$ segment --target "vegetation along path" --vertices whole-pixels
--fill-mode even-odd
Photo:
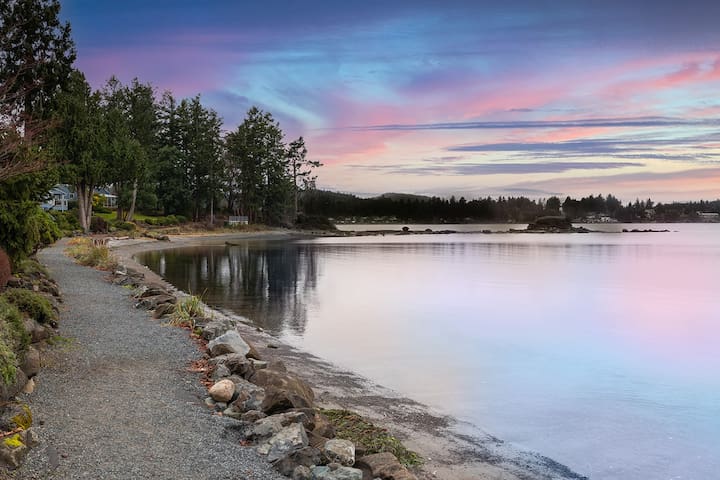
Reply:
[[[65,241],[40,253],[39,260],[47,265],[60,287],[65,301],[62,308],[60,334],[68,341],[48,357],[49,361],[38,377],[37,390],[29,397],[41,443],[29,455],[24,465],[12,476],[24,479],[56,478],[61,479],[87,478],[120,479],[284,479],[251,449],[241,447],[237,440],[229,437],[224,427],[231,420],[212,415],[203,405],[204,390],[196,375],[186,371],[189,362],[201,355],[183,330],[163,325],[149,317],[147,311],[133,309],[129,291],[105,282],[103,272],[77,265],[63,253]]]

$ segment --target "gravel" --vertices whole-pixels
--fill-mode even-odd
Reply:
[[[147,311],[134,309],[129,290],[104,282],[105,273],[77,265],[63,254],[64,241],[40,253],[39,260],[46,264],[60,287],[65,302],[62,307],[59,334],[68,340],[45,357],[49,363],[38,376],[36,392],[25,398],[33,410],[35,428],[41,443],[30,452],[24,465],[11,476],[20,479],[245,479],[283,479],[251,448],[241,446],[229,427],[237,423],[233,420],[213,415],[203,402],[206,393],[197,375],[186,370],[190,361],[201,356],[184,330],[166,326],[152,319]]]

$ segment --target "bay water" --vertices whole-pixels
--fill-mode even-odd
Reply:
[[[539,452],[593,479],[720,479],[720,224],[633,225],[589,225],[606,233],[572,234],[463,233],[444,235],[393,235],[284,241],[249,241],[237,246],[207,246],[142,253],[138,259],[179,288],[204,295],[205,303],[243,316],[298,347],[472,424],[519,447]],[[619,233],[622,228],[670,229],[669,233]],[[505,230],[507,226],[473,226],[474,230]],[[448,225],[410,228],[454,229]]]

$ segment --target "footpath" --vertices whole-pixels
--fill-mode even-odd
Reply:
[[[134,310],[130,291],[103,281],[107,273],[78,265],[63,253],[66,243],[62,241],[39,254],[39,260],[47,266],[60,287],[64,300],[60,315],[60,346],[44,359],[46,364],[37,378],[36,391],[25,399],[33,410],[35,428],[41,443],[30,452],[24,464],[11,477],[18,479],[246,479],[284,479],[254,449],[242,447],[236,439],[228,437],[226,426],[235,420],[214,415],[204,404],[203,399],[207,394],[197,375],[186,370],[190,362],[201,357],[185,331],[152,319],[145,309]]]

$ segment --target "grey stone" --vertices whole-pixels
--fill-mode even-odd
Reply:
[[[226,377],[230,377],[231,373],[227,367],[226,365],[222,363],[218,365],[214,371],[212,376],[213,380],[217,381]]]
[[[21,368],[28,378],[32,378],[39,373],[41,366],[41,360],[39,351],[30,345],[25,353]]]
[[[305,414],[297,412],[290,412],[269,416],[258,420],[245,431],[246,437],[253,440],[262,441],[266,440],[280,432],[284,428],[292,424],[302,424]]]
[[[266,414],[258,410],[252,410],[242,414],[240,419],[245,422],[249,422],[253,423],[263,418],[265,418],[268,416]]]
[[[277,471],[286,476],[292,475],[295,470],[299,465],[308,468],[321,463],[321,452],[317,449],[310,446],[306,446],[292,452],[276,461],[273,466]],[[308,470],[308,477],[309,475],[309,468]]]
[[[335,462],[345,466],[352,466],[355,462],[355,447],[352,441],[341,439],[331,439],[325,443],[322,451],[325,458],[330,462]]]
[[[209,341],[214,339],[222,335],[228,328],[225,324],[217,321],[212,321],[203,326],[203,330],[202,335],[204,339]]]
[[[302,465],[298,465],[292,473],[292,480],[310,480],[312,475],[310,468]]]
[[[243,355],[247,355],[251,351],[251,347],[244,341],[237,331],[230,330],[209,342],[208,349],[211,355],[215,356],[224,354],[235,353]]]
[[[283,428],[278,432],[257,448],[258,454],[267,455],[267,460],[272,463],[293,452],[307,446],[308,442],[307,436],[304,428],[301,423],[295,423]]]
[[[263,388],[253,384],[241,378],[241,382],[236,382],[235,385],[236,395],[232,404],[238,411],[242,413],[253,410],[261,410],[265,395],[265,391]]]
[[[316,466],[311,469],[311,480],[363,480],[363,471],[349,467],[340,467],[334,470],[327,466]]]

